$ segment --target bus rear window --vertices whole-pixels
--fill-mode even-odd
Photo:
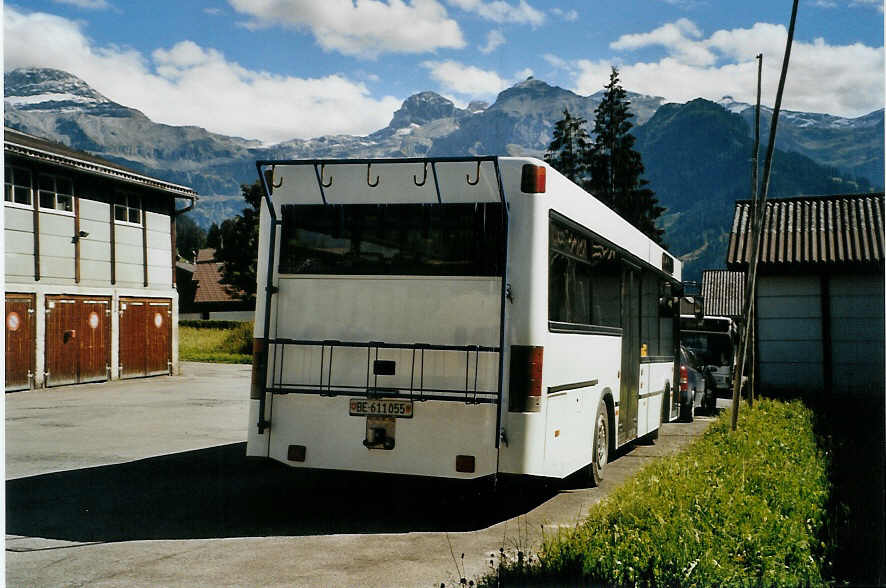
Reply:
[[[501,276],[505,233],[503,212],[501,203],[453,203],[449,204],[359,204],[337,205],[283,205],[282,210],[283,221],[279,270],[281,274],[370,275],[485,276]]]

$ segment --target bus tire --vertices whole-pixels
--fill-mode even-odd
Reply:
[[[597,415],[594,428],[592,448],[592,462],[587,466],[588,474],[588,481],[594,486],[598,486],[602,481],[605,468],[608,461],[609,445],[609,425],[607,408],[605,403],[602,398],[598,406]]]

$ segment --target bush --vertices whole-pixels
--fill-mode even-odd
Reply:
[[[737,432],[731,432],[726,414],[684,453],[654,463],[590,511],[588,518],[572,531],[547,539],[533,562],[500,564],[498,574],[481,580],[481,585],[544,583],[669,586],[737,585],[742,586],[791,586],[824,584],[831,557],[829,511],[829,459],[813,430],[813,413],[800,402],[763,401],[743,413]]]
[[[214,324],[210,326],[187,326],[181,321],[179,328],[179,354],[182,361],[233,363],[248,364],[252,362],[252,344],[253,322],[231,322],[233,328],[217,328]],[[214,323],[217,321],[192,321],[204,323]]]
[[[252,354],[253,342],[253,330],[254,326],[253,322],[244,322],[239,324],[229,331],[225,339],[222,344],[222,350],[230,353],[239,354]]]

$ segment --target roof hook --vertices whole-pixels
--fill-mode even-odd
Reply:
[[[275,170],[276,166],[272,166],[271,171],[271,186],[276,189],[276,188],[281,188],[284,182],[284,178],[281,176],[278,184],[273,182],[273,177]]]
[[[469,185],[476,185],[479,181],[480,163],[479,159],[477,162],[476,177],[473,182],[472,180],[471,182],[470,175],[471,174],[466,174],[466,180]]]
[[[375,182],[370,181],[371,165],[373,164],[369,163],[367,169],[367,183],[370,187],[374,187],[378,186],[380,181],[380,177],[378,175],[375,179]]]
[[[330,176],[328,182],[324,182],[323,180],[325,172],[325,164],[321,164],[320,173],[320,184],[325,188],[332,186],[333,176]]]
[[[416,186],[422,186],[426,183],[428,172],[428,162],[424,162],[424,173],[423,178],[421,182],[419,182],[417,177],[418,176],[414,175],[414,182]]]

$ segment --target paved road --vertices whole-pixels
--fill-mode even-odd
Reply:
[[[590,507],[655,457],[681,450],[705,429],[711,420],[702,416],[692,424],[666,424],[658,443],[632,447],[608,465],[605,483],[594,489],[533,483],[508,484],[496,498],[474,486],[408,478],[317,472],[298,472],[277,464],[244,459],[249,367],[184,364],[184,376],[71,387],[6,395],[7,459],[6,581],[10,586],[255,585],[435,585],[455,583],[461,573],[472,578],[488,569],[489,555],[501,548],[531,548],[545,534],[575,523]]]

